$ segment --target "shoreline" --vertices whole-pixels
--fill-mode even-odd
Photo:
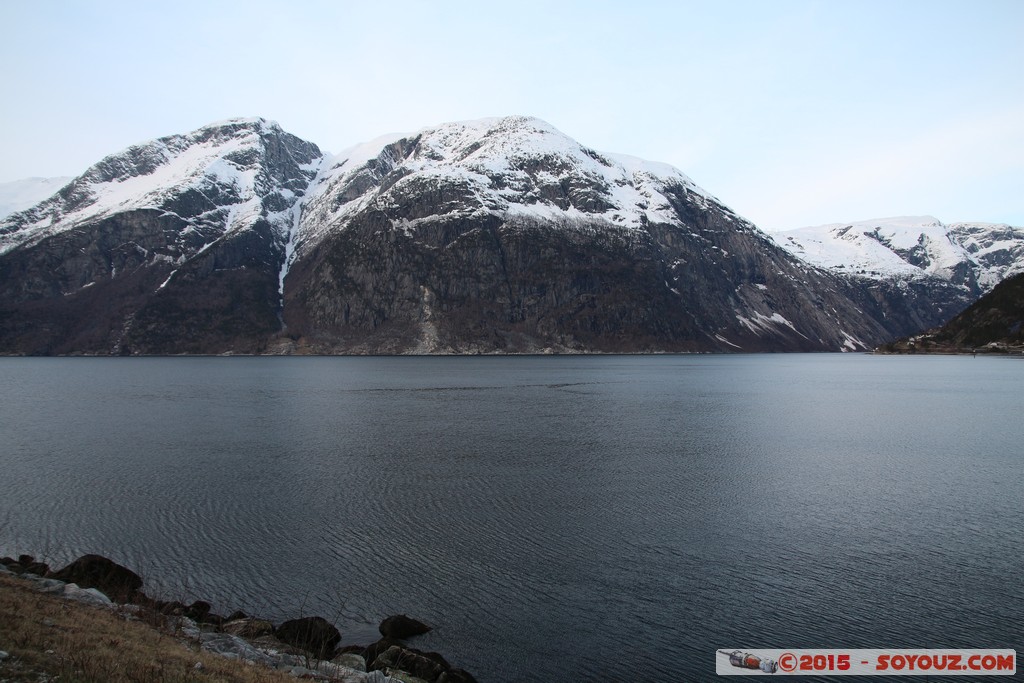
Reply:
[[[405,644],[407,640],[431,630],[429,626],[403,615],[388,616],[379,626],[381,637],[371,644],[341,646],[342,636],[334,624],[319,616],[304,616],[277,624],[237,610],[226,617],[212,612],[210,603],[199,599],[190,603],[152,599],[142,591],[143,580],[133,571],[99,555],[85,555],[57,571],[27,554],[17,558],[0,557],[0,577],[5,588],[18,581],[25,592],[49,596],[67,604],[78,603],[84,608],[99,608],[125,620],[143,622],[165,635],[170,635],[190,652],[193,648],[250,665],[255,663],[270,671],[283,671],[294,677],[343,683],[477,683],[471,674],[450,664],[439,653],[422,651]],[[4,650],[12,644],[0,641],[0,673],[20,660]],[[67,653],[64,660],[84,653]]]

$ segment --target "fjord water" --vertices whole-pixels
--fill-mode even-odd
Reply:
[[[56,565],[88,551],[107,555],[141,572],[151,595],[210,600],[221,613],[239,608],[277,620],[321,613],[341,626],[346,642],[371,642],[379,619],[403,611],[436,627],[414,646],[437,650],[484,681],[706,680],[713,676],[714,650],[723,647],[1013,647],[1024,643],[1024,362],[996,358],[824,355],[615,357],[0,359],[0,553],[35,552]]]

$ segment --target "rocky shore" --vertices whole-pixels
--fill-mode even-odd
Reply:
[[[321,616],[307,616],[277,624],[239,611],[226,616],[212,612],[210,603],[199,600],[189,604],[155,599],[142,592],[143,581],[135,572],[100,555],[86,555],[56,571],[28,554],[16,558],[0,557],[0,575],[17,576],[28,581],[32,590],[112,610],[124,619],[145,621],[173,635],[184,643],[221,656],[287,672],[298,678],[349,683],[475,683],[473,676],[461,669],[453,667],[438,653],[421,651],[406,644],[406,640],[429,631],[431,627],[405,615],[394,615],[382,620],[379,629],[382,637],[370,645],[338,647],[342,636],[335,626]]]

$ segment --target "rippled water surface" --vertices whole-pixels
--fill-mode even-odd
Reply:
[[[349,642],[370,642],[381,617],[403,611],[437,627],[416,646],[439,651],[486,683],[538,681],[709,680],[718,647],[1013,647],[1024,645],[1024,362],[994,358],[788,355],[615,357],[0,359],[0,553],[34,552],[57,565],[87,551],[105,554],[141,571],[151,594],[211,601],[223,613],[239,608],[276,619],[319,613],[337,622]]]

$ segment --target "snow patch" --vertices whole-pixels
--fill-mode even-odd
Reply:
[[[853,337],[843,330],[839,331],[844,336],[844,341],[840,347],[840,351],[844,352],[865,351],[869,348],[861,341],[857,338]]]
[[[715,334],[715,338],[724,343],[737,349],[742,349],[742,347],[735,344],[731,342],[720,334]]]
[[[771,315],[767,316],[760,312],[756,311],[752,312],[752,317],[748,317],[741,315],[739,311],[735,311],[737,320],[744,326],[759,336],[765,332],[772,332],[777,331],[777,326],[782,325],[789,328],[794,332],[802,337],[806,338],[806,336],[799,332],[792,323],[779,313],[775,312]]]
[[[284,306],[284,293],[285,281],[295,257],[296,244],[300,229],[301,221],[305,200],[298,200],[291,208],[289,212],[289,227],[285,240],[285,254],[279,274],[279,287],[278,291],[280,304],[282,311]],[[324,155],[315,162],[316,165],[306,170],[316,170],[318,178],[322,168],[330,159],[329,155]]]

